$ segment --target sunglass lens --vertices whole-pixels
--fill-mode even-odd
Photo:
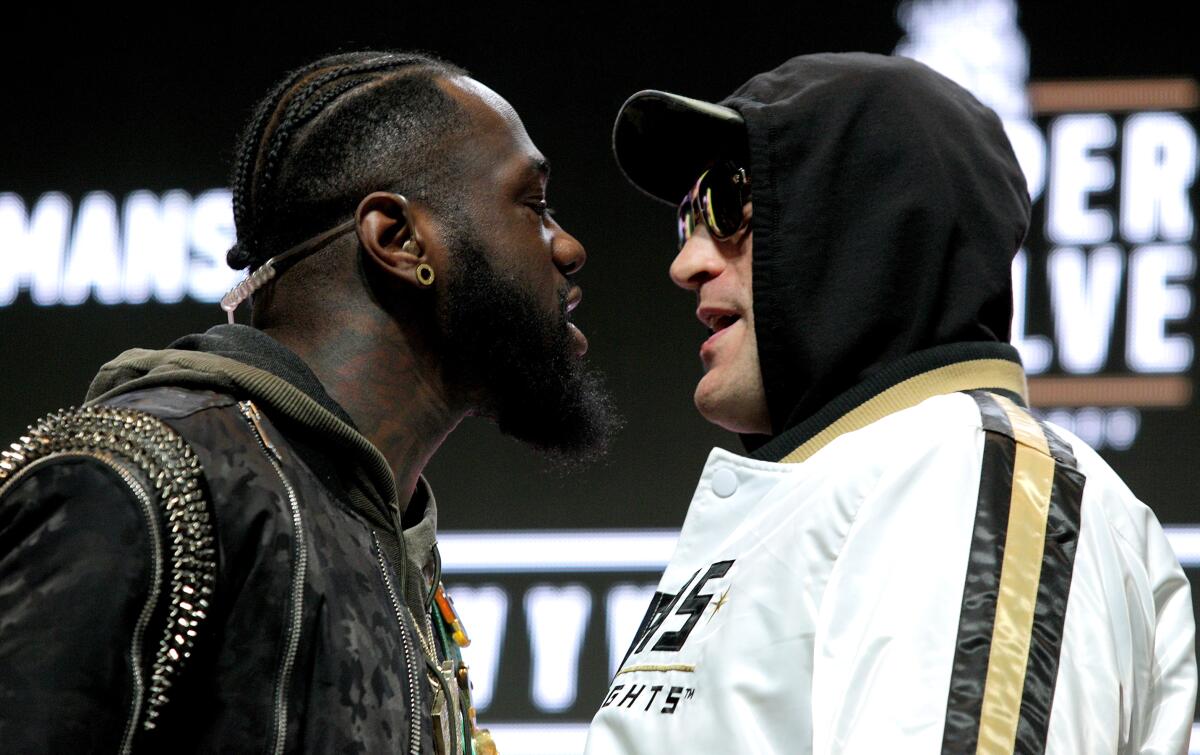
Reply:
[[[714,171],[709,174],[708,186],[703,189],[706,218],[710,227],[718,238],[727,238],[732,235],[741,227],[743,219],[743,209],[742,192],[729,171]]]
[[[695,229],[695,217],[692,210],[690,201],[686,201],[681,205],[678,216],[678,227],[677,225],[679,247],[682,248],[685,243],[690,239]]]

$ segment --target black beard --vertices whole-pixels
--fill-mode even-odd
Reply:
[[[479,412],[494,419],[502,432],[537,448],[563,462],[603,454],[620,423],[599,375],[585,368],[582,360],[574,355],[574,340],[567,327],[566,290],[560,292],[559,308],[553,313],[545,312],[527,290],[494,270],[471,233],[465,233],[451,249],[457,273],[448,285],[442,314],[446,375],[452,385],[467,386],[484,394],[484,403]]]

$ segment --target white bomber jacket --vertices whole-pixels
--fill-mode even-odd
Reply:
[[[1002,359],[976,359],[922,372],[895,384],[829,423],[776,464],[714,449],[704,468],[676,548],[641,627],[589,730],[586,753],[960,753],[964,752],[1177,753],[1186,751],[1196,698],[1193,610],[1189,585],[1156,519],[1095,452],[1064,430],[1036,421],[1021,404],[1025,381],[1019,365]]]

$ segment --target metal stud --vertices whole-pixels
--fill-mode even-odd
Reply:
[[[41,419],[5,451],[0,452],[0,488],[32,462],[53,453],[102,453],[150,483],[169,533],[164,565],[169,567],[164,586],[168,599],[167,614],[158,648],[152,661],[146,707],[141,727],[152,730],[163,706],[169,701],[166,693],[180,674],[199,637],[215,585],[217,569],[213,520],[201,492],[199,460],[180,436],[158,418],[138,411],[100,406],[55,411]]]

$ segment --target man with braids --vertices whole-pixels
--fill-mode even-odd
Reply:
[[[238,241],[228,260],[251,274],[224,302],[231,321],[157,351],[130,350],[100,369],[83,408],[44,417],[0,458],[0,736],[4,751],[493,752],[487,734],[474,728],[467,675],[456,646],[467,640],[440,585],[433,499],[420,471],[464,415],[491,416],[502,430],[541,449],[577,457],[600,451],[615,424],[596,379],[581,366],[587,341],[567,318],[581,297],[573,278],[585,261],[585,249],[547,214],[548,166],[508,102],[452,65],[419,55],[365,52],[326,57],[290,74],[261,102],[242,139],[233,184]],[[237,303],[253,295],[252,326],[232,324]]]

